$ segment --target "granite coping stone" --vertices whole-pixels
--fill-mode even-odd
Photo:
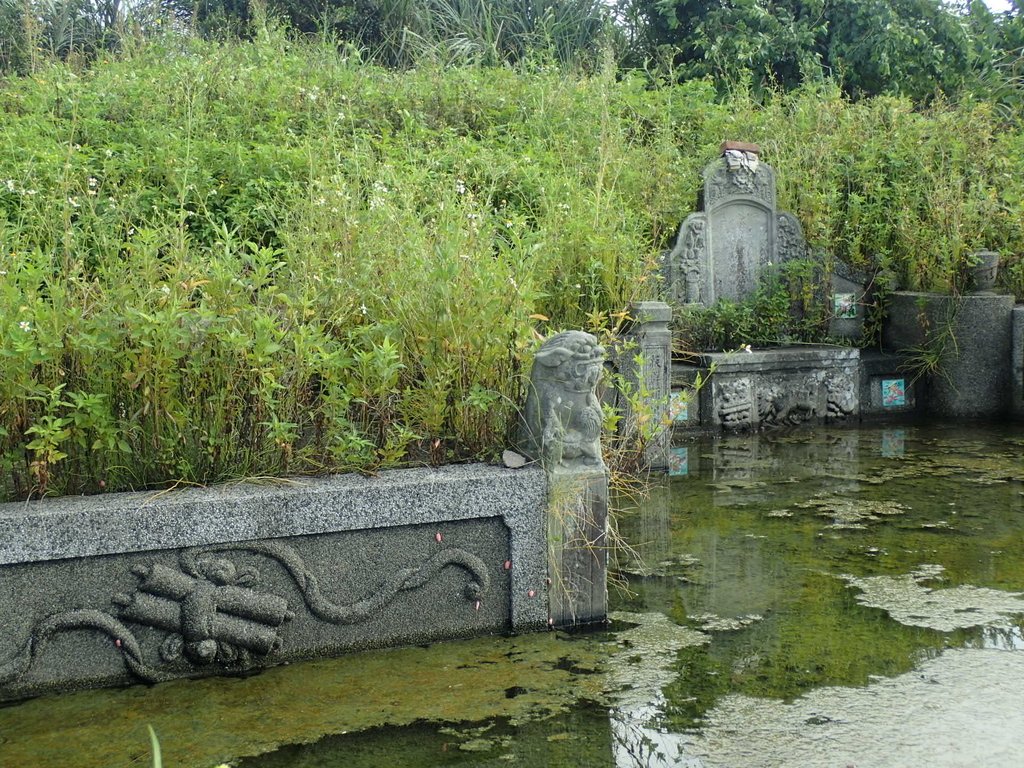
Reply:
[[[0,565],[206,545],[212,544],[496,516],[504,518],[514,540],[540,537],[548,484],[542,469],[532,466],[514,470],[488,465],[476,464],[385,471],[373,477],[351,474],[322,477],[302,477],[268,483],[243,482],[173,491],[120,493],[83,497],[66,497],[0,504]]]
[[[804,367],[822,367],[826,366],[853,367],[857,365],[860,357],[860,350],[855,348],[819,346],[801,346],[759,350],[699,354],[688,358],[685,363],[677,363],[673,366],[707,368],[714,364],[718,373],[772,371]]]

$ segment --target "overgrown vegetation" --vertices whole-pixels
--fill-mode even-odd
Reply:
[[[779,206],[799,215],[813,250],[859,267],[899,274],[909,288],[956,287],[964,253],[985,246],[1003,251],[1013,289],[1024,295],[1024,179],[1017,171],[1024,149],[1020,124],[987,103],[936,101],[923,111],[895,96],[852,102],[829,83],[757,100],[741,91],[722,101],[709,81],[676,82],[620,73],[611,60],[587,74],[528,57],[518,68],[422,66],[400,71],[365,63],[353,49],[339,55],[335,44],[299,41],[259,24],[250,43],[214,43],[171,33],[84,65],[40,58],[29,76],[7,78],[0,89],[0,498],[149,487],[251,476],[384,467],[407,462],[493,456],[507,445],[525,387],[523,368],[539,333],[574,326],[608,334],[630,300],[656,296],[653,263],[695,201],[700,172],[725,137],[758,141],[781,179]],[[801,296],[806,275],[785,289]]]
[[[782,344],[827,341],[830,316],[824,293],[825,279],[820,262],[807,258],[794,260],[766,271],[753,295],[742,301],[723,299],[708,307],[686,305],[676,312],[674,342],[681,351],[717,351]]]
[[[525,388],[521,367],[546,316],[560,327],[610,328],[610,314],[637,296],[652,295],[650,263],[665,220],[670,169],[658,166],[672,152],[669,134],[631,138],[632,119],[623,107],[643,89],[618,87],[612,74],[576,79],[551,71],[478,70],[391,72],[336,55],[331,47],[290,43],[274,32],[250,44],[217,45],[173,38],[84,71],[58,64],[7,84],[0,96],[4,125],[0,170],[0,241],[5,255],[0,297],[0,458],[7,497],[153,486],[175,479],[196,484],[231,477],[391,466],[409,459],[436,461],[491,455],[505,447]]]
[[[0,0],[0,69],[31,71],[43,53],[81,60],[128,47],[169,28],[214,39],[251,36],[255,22],[268,13],[284,20],[301,35],[323,36],[388,66],[419,66],[426,60],[486,64],[517,64],[540,55],[563,64],[592,66],[608,50],[623,67],[658,71],[677,80],[711,77],[722,94],[742,83],[756,90],[787,89],[831,79],[855,99],[891,93],[925,103],[940,94],[958,99],[962,94],[993,101],[1012,111],[1024,103],[1024,14],[1019,0],[1011,0],[1009,11],[993,14],[981,0],[758,0],[754,2],[707,2],[703,0],[341,0],[136,0]]]

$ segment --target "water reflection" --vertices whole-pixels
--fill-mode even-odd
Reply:
[[[980,648],[1004,650],[1024,650],[1024,633],[1019,625],[1007,627],[988,626],[981,629]]]
[[[1013,428],[907,427],[859,430],[810,430],[694,441],[686,445],[686,472],[655,488],[647,501],[618,519],[619,532],[632,547],[618,552],[617,567],[631,591],[612,591],[614,621],[608,632],[568,636],[550,633],[518,638],[488,638],[287,666],[245,680],[205,680],[36,700],[0,710],[0,765],[115,767],[148,764],[145,724],[153,724],[164,741],[166,764],[181,768],[210,768],[227,760],[236,768],[316,766],[681,766],[950,765],[951,746],[936,753],[946,732],[956,734],[963,764],[1010,764],[1023,745],[1024,711],[999,714],[1024,683],[1024,635],[1014,593],[1024,592],[1024,439]]]

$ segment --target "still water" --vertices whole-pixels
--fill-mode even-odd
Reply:
[[[851,430],[811,430],[693,441],[676,453],[677,474],[619,517],[612,622],[607,631],[470,640],[275,668],[249,678],[189,681],[39,699],[0,709],[0,766],[149,766],[147,724],[153,725],[163,745],[164,764],[173,768],[371,766],[858,766],[961,766],[1018,765],[1024,746],[1024,431],[1018,427],[904,427]]]

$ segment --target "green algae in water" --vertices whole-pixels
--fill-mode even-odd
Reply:
[[[905,744],[899,758],[872,750],[880,739],[896,746],[901,719],[920,729],[984,733],[985,724],[942,709],[941,696],[981,702],[1013,694],[1024,682],[1024,667],[1013,649],[1024,650],[1018,593],[1024,592],[1024,490],[1020,435],[1012,429],[908,428],[852,431],[819,429],[703,441],[691,449],[691,476],[664,484],[639,508],[619,519],[619,530],[641,557],[620,563],[632,591],[612,594],[615,621],[608,632],[572,637],[551,633],[519,638],[491,638],[369,654],[274,669],[245,680],[203,680],[44,699],[0,709],[0,765],[106,767],[147,765],[146,723],[154,724],[168,764],[180,768],[307,766],[471,765],[475,766],[844,765],[828,749],[839,744],[856,764],[936,764],[925,740]],[[984,743],[1004,747],[1009,737],[995,725]],[[949,720],[914,719],[924,706],[933,706]],[[972,754],[988,755],[975,739]]]
[[[700,449],[701,463],[694,474],[659,487],[644,506],[618,524],[644,560],[659,562],[686,555],[702,563],[699,584],[651,575],[630,584],[644,610],[661,610],[678,622],[715,631],[707,616],[718,617],[724,628],[750,614],[765,617],[741,632],[719,631],[706,649],[685,649],[680,655],[678,679],[665,697],[676,728],[696,727],[719,697],[731,692],[790,700],[822,685],[865,685],[873,676],[901,674],[949,646],[976,643],[977,632],[957,626],[914,626],[896,622],[884,608],[858,598],[859,592],[842,576],[903,578],[924,563],[942,563],[950,590],[964,584],[1007,592],[1024,587],[1024,538],[1021,534],[1021,458],[1018,446],[1001,442],[999,433],[905,428],[902,456],[883,456],[882,430],[848,431],[812,430],[780,440],[769,435],[750,435],[741,446],[735,438],[705,443]],[[762,481],[771,484],[752,496],[744,489]],[[964,484],[964,476],[1003,481]]]
[[[277,667],[248,678],[212,678],[41,698],[0,709],[0,766],[65,766],[109,768],[147,764],[149,748],[146,725],[152,725],[161,739],[165,765],[177,768],[210,768],[219,763],[264,754],[288,744],[318,742],[323,736],[431,721],[453,723],[501,716],[516,724],[570,713],[583,699],[601,697],[604,685],[591,671],[601,663],[601,643],[569,640],[552,632],[513,638],[487,638],[347,656],[343,658]]]

